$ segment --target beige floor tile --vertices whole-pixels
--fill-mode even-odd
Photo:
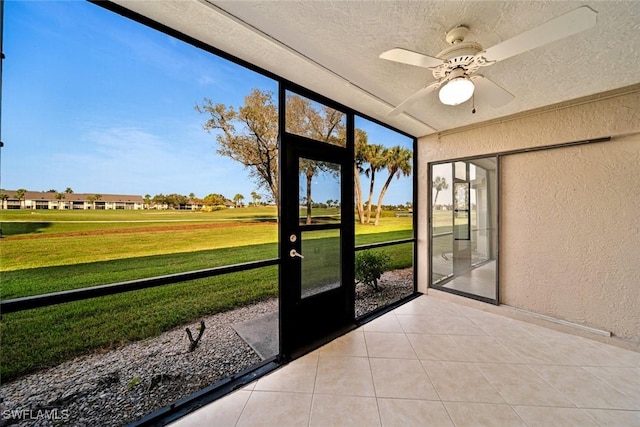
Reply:
[[[454,426],[446,410],[441,402],[437,401],[412,400],[408,399],[392,399],[378,398],[378,403],[381,421],[383,427],[452,427]]]
[[[467,355],[469,359],[475,362],[492,363],[522,363],[524,362],[495,339],[495,338],[488,336],[451,336],[458,347]]]
[[[598,427],[598,424],[593,421],[592,418],[583,411],[575,408],[557,408],[545,407],[523,406],[515,406],[514,409],[529,427],[566,427],[570,426],[589,427]]]
[[[417,356],[407,337],[404,333],[365,332],[365,340],[369,357],[394,358],[417,359]]]
[[[436,317],[412,314],[404,314],[402,315],[398,314],[397,318],[402,327],[402,330],[406,333],[440,335],[447,334],[447,331],[443,323]]]
[[[318,368],[315,386],[315,393],[346,395],[359,396],[375,396],[375,394],[369,359],[365,358],[355,357],[334,356],[320,355],[318,363]]]
[[[195,427],[204,426],[231,427],[235,426],[251,394],[251,391],[239,390],[224,397],[186,416],[171,424],[172,427]]]
[[[376,395],[377,397],[400,398],[418,399],[429,400],[440,400],[433,386],[422,365],[418,360],[398,359],[376,359],[372,358],[370,361]]]
[[[476,316],[468,317],[472,322],[485,331],[485,333],[494,337],[506,337],[521,338],[527,335],[534,336],[529,334],[526,330],[520,327],[515,323],[506,317],[495,315],[491,313],[485,313],[481,316]]]
[[[585,367],[584,369],[593,375],[599,378],[617,390],[623,393],[635,402],[640,402],[640,368],[599,367]]]
[[[380,426],[380,418],[378,412],[378,408],[376,399],[372,397],[350,396],[343,396],[315,394],[313,400],[311,412],[310,427],[338,427],[343,426],[347,427],[362,426]]]
[[[314,353],[293,361],[287,365],[268,375],[260,379],[255,386],[254,390],[267,391],[283,391],[294,392],[313,393],[316,376],[318,360],[318,355]]]
[[[592,344],[590,340],[580,337],[567,334],[563,334],[558,336],[550,336],[545,338],[544,342],[558,353],[573,360],[578,364],[582,366],[625,366],[624,362],[615,357],[610,353]]]
[[[241,389],[246,391],[250,391],[254,390],[256,384],[258,380],[255,380],[253,381]]]
[[[495,389],[472,363],[464,362],[425,361],[420,361],[425,368],[438,394],[443,401],[471,402],[484,403],[507,403]]]
[[[614,427],[625,427],[640,426],[640,411],[609,410],[587,409],[583,409],[583,411],[601,426]]]
[[[346,356],[367,357],[367,350],[364,337],[364,332],[361,330],[357,330],[348,333],[334,340],[317,350],[317,353],[327,355]]]
[[[312,394],[257,391],[253,391],[237,423],[236,427],[252,427],[275,426],[282,427],[289,426],[296,427],[308,425],[312,398]]]
[[[495,340],[501,344],[525,363],[530,364],[572,365],[577,365],[578,363],[566,355],[547,345],[542,339],[527,334],[520,337],[504,337],[506,336],[495,337]]]
[[[402,328],[395,314],[391,313],[386,314],[364,325],[363,328],[364,331],[373,332],[403,332]]]
[[[427,298],[419,297],[393,310],[393,314],[408,314],[427,315],[435,309],[439,309],[441,306],[433,304]]]
[[[640,368],[640,352],[628,350],[614,346],[614,345],[602,343],[595,341],[590,340],[589,342],[591,345],[604,351],[612,356],[620,366]]]
[[[473,321],[466,317],[460,316],[449,316],[445,317],[439,317],[438,320],[441,324],[443,330],[449,335],[479,335],[486,336],[487,334],[483,329],[476,325]]]
[[[476,427],[480,426],[493,427],[517,427],[521,426],[525,427],[526,425],[516,412],[508,405],[473,403],[449,402],[443,402],[451,418],[457,427]]]
[[[566,366],[556,366],[530,365],[531,369],[535,370],[541,377],[562,393],[577,406],[580,408],[601,409],[625,409],[640,410],[640,402],[634,402],[624,394],[612,387],[602,380],[593,375],[586,370],[580,367]]]
[[[455,342],[452,338],[446,335],[409,334],[406,335],[410,342],[419,359],[430,360],[457,361],[471,361],[470,359]]]
[[[521,405],[542,406],[574,407],[575,406],[561,393],[544,380],[535,372],[525,365],[503,364],[493,364],[477,363],[476,366],[493,387],[497,390],[508,403]]]

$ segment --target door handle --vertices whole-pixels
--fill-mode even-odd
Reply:
[[[298,257],[302,259],[304,258],[304,256],[298,253],[295,249],[291,249],[290,253],[290,257],[293,258]]]

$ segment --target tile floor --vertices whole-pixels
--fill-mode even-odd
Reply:
[[[436,297],[422,296],[237,391],[175,422],[173,426],[323,426],[546,426],[640,426],[640,353],[635,352],[460,305]]]

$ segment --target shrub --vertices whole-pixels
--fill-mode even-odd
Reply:
[[[363,283],[374,288],[374,290],[379,291],[378,282],[387,265],[390,258],[385,252],[376,252],[367,250],[356,253],[355,268],[356,283]]]

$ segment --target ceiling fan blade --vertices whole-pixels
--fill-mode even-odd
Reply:
[[[476,93],[479,93],[482,98],[486,100],[489,105],[495,108],[505,105],[513,100],[515,96],[484,76],[480,75],[475,75],[470,78],[476,86]]]
[[[486,50],[484,56],[488,61],[500,61],[527,51],[578,33],[592,27],[596,24],[597,16],[597,12],[587,6],[583,6],[558,17],[487,49]]]
[[[440,65],[444,62],[437,58],[429,56],[416,52],[400,48],[395,48],[390,50],[386,51],[379,55],[380,58],[388,60],[425,68],[435,67]]]
[[[436,81],[424,87],[416,92],[397,106],[391,111],[387,115],[387,117],[392,117],[398,115],[404,111],[422,97],[426,96],[428,94],[440,86],[440,82]]]

